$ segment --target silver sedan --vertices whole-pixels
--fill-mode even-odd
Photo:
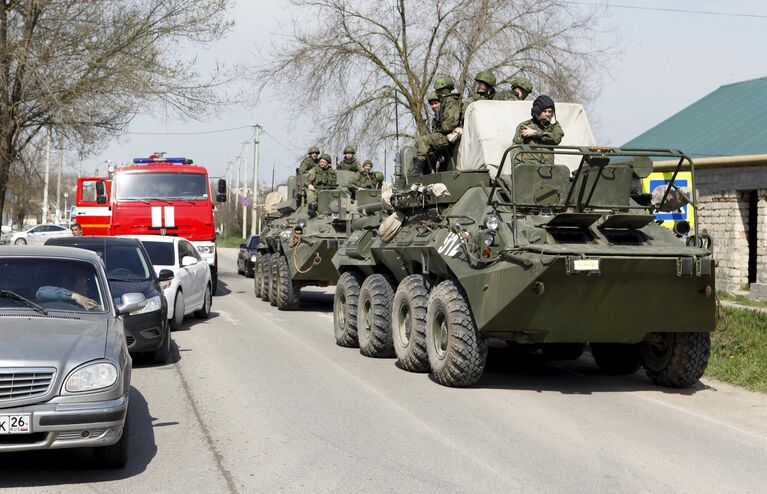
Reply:
[[[127,415],[132,363],[127,350],[121,315],[140,309],[145,303],[144,296],[136,293],[123,294],[118,307],[113,304],[102,262],[95,253],[82,249],[62,247],[40,247],[26,248],[3,245],[0,249],[0,386],[0,453],[37,449],[93,447],[95,463],[108,467],[123,467],[128,459],[128,428]]]

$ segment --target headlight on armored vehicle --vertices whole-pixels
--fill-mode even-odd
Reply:
[[[486,232],[484,238],[484,244],[487,246],[491,246],[494,242],[494,237],[495,237],[494,233],[490,232]]]
[[[300,218],[297,222],[298,228],[299,226],[302,230],[305,227],[306,223],[306,219],[302,218]]]
[[[118,370],[114,364],[107,362],[98,362],[86,365],[72,372],[65,382],[65,390],[72,393],[93,391],[99,389],[108,388],[115,384],[118,376]]]
[[[488,230],[495,231],[499,228],[500,222],[499,218],[497,216],[491,215],[485,218],[485,225]]]
[[[162,305],[160,295],[146,299],[146,305],[141,309],[137,311],[131,313],[131,315],[136,315],[153,312],[154,311],[160,310]]]

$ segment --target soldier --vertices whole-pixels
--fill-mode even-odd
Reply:
[[[433,117],[431,123],[431,132],[435,132],[439,129],[441,124],[440,119],[440,102],[439,98],[435,92],[432,92],[427,95],[427,100],[431,108],[433,113]]]
[[[505,90],[498,93],[495,98],[496,100],[517,101],[525,100],[527,96],[531,93],[533,88],[532,83],[529,79],[522,77],[512,79],[512,90]]]
[[[347,185],[350,191],[354,192],[358,189],[362,188],[369,189],[378,189],[378,182],[374,174],[372,172],[373,164],[371,160],[366,160],[363,164],[362,171],[357,172],[348,182]]]
[[[313,146],[309,148],[307,155],[300,164],[298,170],[300,174],[307,173],[318,165],[319,161],[319,157],[320,151],[317,146]]]
[[[337,169],[341,170],[358,172],[361,170],[361,166],[359,162],[355,157],[356,149],[352,146],[348,146],[343,149],[344,156],[343,160],[337,165]]]
[[[330,167],[331,157],[327,154],[322,154],[319,159],[319,165],[309,171],[306,182],[307,184],[307,201],[309,216],[312,217],[316,216],[317,210],[318,196],[316,190],[317,187],[331,187],[337,185],[337,176],[335,171]]]
[[[555,103],[548,95],[540,95],[533,103],[531,114],[533,118],[519,124],[513,140],[514,144],[551,145],[558,145],[562,140],[564,133],[559,123],[554,121],[555,117]],[[526,153],[517,156],[516,163],[554,164],[554,155],[541,153]]]
[[[433,86],[439,98],[440,110],[440,117],[439,128],[429,134],[416,137],[415,141],[416,153],[413,170],[410,175],[417,176],[432,172],[427,166],[428,154],[448,150],[451,144],[459,138],[461,132],[456,128],[460,125],[461,113],[461,97],[456,93],[452,92],[455,87],[453,77],[442,75],[436,78]]]
[[[486,100],[493,100],[496,94],[495,88],[496,82],[496,78],[493,73],[488,70],[480,72],[475,76],[475,92],[463,103],[462,112],[465,112],[469,104],[475,101]]]

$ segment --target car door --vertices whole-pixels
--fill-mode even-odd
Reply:
[[[202,306],[205,290],[205,262],[201,257],[194,246],[189,241],[184,241],[189,256],[193,257],[197,260],[196,264],[189,266],[190,272],[192,272],[194,277],[195,293],[194,302],[193,300],[194,307],[198,308]]]
[[[186,310],[190,311],[199,305],[201,297],[197,275],[196,264],[188,266],[181,266],[182,262],[185,257],[194,257],[194,249],[188,241],[182,239],[178,241],[178,246],[180,271],[183,277],[182,282]]]
[[[30,245],[43,245],[46,239],[45,234],[47,231],[47,225],[39,225],[34,227],[27,232],[27,243]]]

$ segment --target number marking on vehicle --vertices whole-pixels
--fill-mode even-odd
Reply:
[[[5,415],[0,415],[0,435],[30,433],[32,432],[31,427],[31,414],[7,414]]]

